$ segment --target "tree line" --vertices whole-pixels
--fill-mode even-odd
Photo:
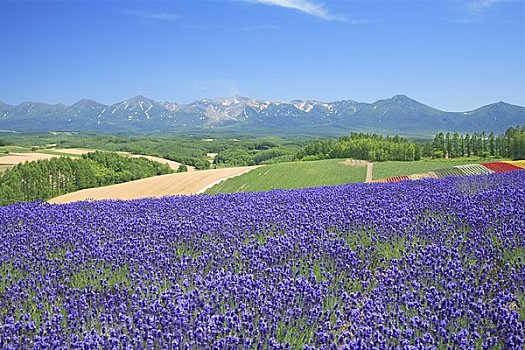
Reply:
[[[422,153],[422,147],[402,137],[396,136],[384,136],[375,134],[357,133],[352,133],[348,136],[341,137],[337,140],[328,140],[316,141],[308,144],[297,154],[297,158],[301,160],[314,160],[338,158],[350,158],[367,160],[372,161],[386,161],[391,160],[408,161],[421,159]]]
[[[214,165],[237,166],[247,166],[263,164],[269,164],[288,161],[295,161],[295,148],[280,147],[278,146],[265,149],[250,149],[240,146],[231,148],[220,151],[214,160]]]
[[[12,168],[0,173],[0,205],[6,205],[18,202],[45,200],[61,195],[83,189],[110,185],[158,175],[172,173],[171,169],[166,165],[143,158],[134,158],[122,156],[115,153],[97,151],[83,155],[79,158],[62,157],[23,163],[19,164]]]
[[[517,159],[525,159],[525,126],[509,127],[504,134],[496,135],[492,132],[488,134],[484,132],[480,133],[466,134],[452,133],[438,133],[432,142],[433,156],[439,158],[451,158],[477,156],[480,157],[489,157],[487,156]]]

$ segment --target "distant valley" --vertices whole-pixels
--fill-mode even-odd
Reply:
[[[26,102],[16,106],[0,102],[0,129],[20,132],[83,131],[98,132],[151,133],[155,132],[172,133],[241,133],[251,135],[261,134],[338,136],[353,131],[410,134],[432,134],[442,131],[472,132],[491,131],[501,133],[511,126],[525,123],[525,107],[508,104],[503,102],[487,105],[471,111],[459,112],[446,112],[430,107],[403,95],[398,95],[391,98],[368,103],[347,100],[332,102],[323,102],[310,100],[285,102],[265,101],[242,97],[199,100],[189,104],[180,104],[168,102],[158,102],[142,96],[137,96],[112,105],[105,105],[95,101],[86,99],[69,106],[61,104],[54,105],[38,102]]]

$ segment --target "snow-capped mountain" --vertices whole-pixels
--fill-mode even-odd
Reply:
[[[507,127],[525,123],[525,108],[508,104],[502,102],[485,106],[472,111],[460,112],[445,112],[428,106],[402,95],[397,95],[391,98],[377,101],[373,103],[364,103],[348,100],[329,102],[310,100],[294,100],[289,102],[267,101],[237,96],[228,98],[204,99],[187,104],[181,104],[170,102],[158,102],[143,96],[137,96],[112,105],[105,105],[95,101],[84,99],[70,106],[59,104],[52,105],[43,103],[27,102],[14,106],[0,102],[0,130],[33,131],[84,131],[107,132],[196,132],[200,131],[217,132],[224,131],[251,134],[305,134],[328,135],[343,134],[353,131],[376,131],[397,133],[418,132],[453,131],[467,132],[484,131],[503,132]]]

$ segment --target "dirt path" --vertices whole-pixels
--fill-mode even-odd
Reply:
[[[370,162],[366,164],[367,169],[365,183],[372,182],[373,180],[373,163]]]
[[[373,178],[373,163],[365,160],[347,159],[345,161],[339,162],[342,164],[348,166],[366,166],[367,169],[366,174],[365,182],[368,183],[368,182],[372,182]]]
[[[120,184],[90,189],[83,190],[71,193],[49,200],[50,203],[66,203],[90,199],[94,200],[113,199],[135,199],[153,197],[160,197],[172,195],[187,195],[201,193],[211,186],[219,182],[232,177],[237,176],[256,168],[256,166],[251,167],[242,167],[217,169],[162,175]]]

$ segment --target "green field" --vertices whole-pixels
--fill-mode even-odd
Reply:
[[[64,151],[58,151],[51,149],[44,149],[40,150],[36,150],[35,153],[40,153],[53,155],[60,156],[65,156],[75,158],[79,158],[81,155],[78,154],[68,153],[66,148]]]
[[[8,156],[12,153],[40,153],[53,155],[60,156],[64,156],[76,158],[80,157],[80,155],[66,152],[68,150],[62,151],[58,151],[51,149],[40,149],[32,150],[26,147],[10,146],[2,146],[0,149],[0,157]]]
[[[339,159],[333,159],[319,161],[282,163],[269,165],[258,168],[246,174],[226,180],[210,188],[206,193],[211,194],[240,192],[263,191],[274,189],[281,189],[315,187],[365,181],[366,167],[348,166],[340,164],[343,160]],[[437,169],[460,165],[494,161],[494,159],[485,159],[474,157],[469,158],[447,159],[430,159],[418,161],[390,161],[374,163],[373,174],[373,179],[382,179],[390,177],[423,173]]]
[[[31,148],[18,146],[10,145],[8,146],[0,146],[0,156],[4,155],[4,156],[11,152],[29,152]]]
[[[374,163],[373,174],[373,179],[375,180],[398,176],[409,175],[419,173],[423,173],[437,169],[450,167],[458,165],[471,164],[477,164],[481,162],[487,162],[494,161],[494,159],[484,159],[476,157],[471,157],[469,158],[439,159],[432,159],[416,161],[409,161],[405,162],[401,161],[390,161]]]
[[[338,159],[306,162],[281,163],[263,166],[243,175],[229,179],[218,184],[209,189],[206,193],[211,194],[239,192],[265,191],[273,189],[284,189],[313,187],[342,184],[353,182],[364,182],[366,174],[366,167],[362,166],[348,166],[339,163],[344,160]]]

